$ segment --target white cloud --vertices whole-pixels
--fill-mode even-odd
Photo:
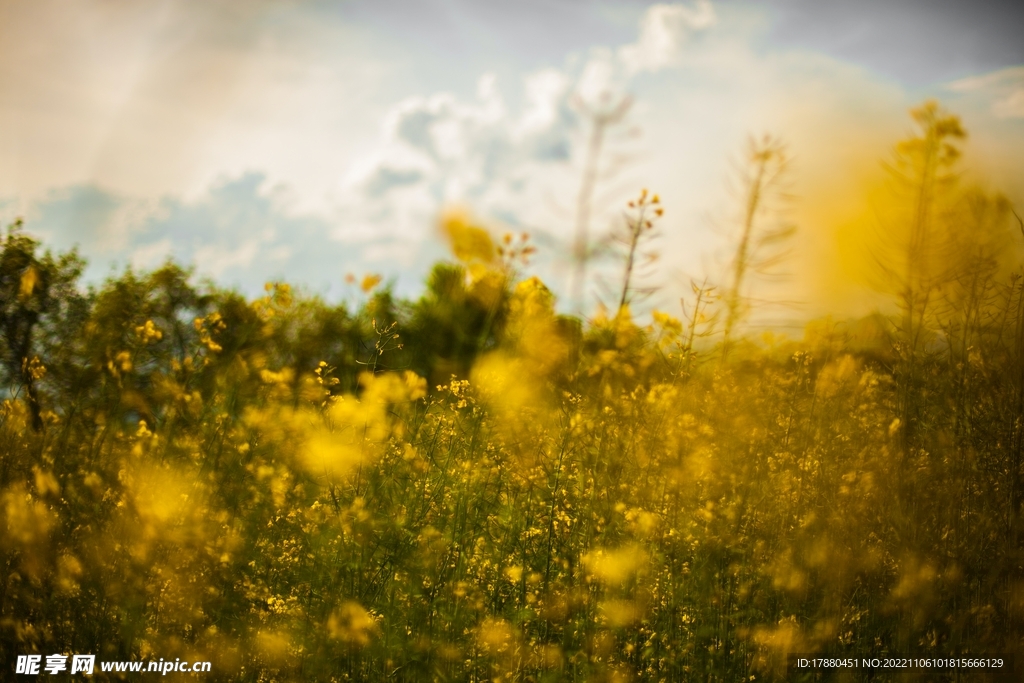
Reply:
[[[716,14],[709,0],[697,0],[693,6],[681,4],[657,4],[648,8],[640,22],[640,34],[637,42],[619,47],[617,54],[630,75],[643,71],[655,71],[677,64],[684,46],[691,34],[708,29],[717,22]]]
[[[129,261],[134,268],[142,270],[157,268],[173,251],[173,244],[169,238],[165,237],[158,240],[138,247],[131,251],[129,257]]]
[[[83,0],[72,5],[56,0],[36,0],[26,3],[3,3],[3,37],[0,53],[0,186],[32,202],[56,186],[96,184],[126,196],[153,198],[169,192],[195,199],[220,178],[256,168],[297,188],[304,208],[324,209],[340,157],[357,151],[385,105],[378,92],[389,67],[386,56],[366,46],[368,37],[327,9],[300,2],[287,11],[277,0],[128,3]]]
[[[249,268],[263,245],[265,240],[255,238],[227,247],[223,245],[204,245],[194,250],[193,258],[198,269],[202,272],[207,273],[218,279],[223,277],[227,270],[234,268]]]
[[[577,80],[575,90],[588,103],[618,99],[629,89],[632,79],[642,73],[653,73],[679,66],[683,63],[683,54],[696,34],[707,31],[717,24],[719,18],[709,0],[697,0],[692,4],[655,4],[645,10],[639,21],[637,41],[614,48],[601,46],[593,48]]]
[[[590,234],[602,236],[620,215],[624,200],[643,185],[661,193],[667,212],[660,228],[661,284],[680,273],[717,277],[728,258],[728,227],[735,200],[726,190],[731,166],[748,135],[769,132],[782,136],[794,157],[793,191],[802,198],[795,216],[804,229],[796,264],[835,259],[830,217],[843,215],[861,199],[856,181],[872,171],[907,128],[906,110],[928,94],[912,93],[859,67],[810,51],[764,49],[762,39],[769,26],[739,6],[718,6],[699,0],[693,4],[653,5],[641,15],[636,40],[619,46],[594,47],[580,60],[533,72],[522,79],[522,109],[509,108],[494,77],[482,77],[475,100],[443,93],[405,100],[393,109],[371,163],[361,168],[360,182],[347,184],[344,204],[358,220],[342,219],[338,236],[377,233],[423,245],[435,238],[429,227],[444,202],[466,202],[487,220],[525,227],[540,241],[549,264],[537,268],[556,291],[561,290],[565,268],[589,124],[572,98],[579,95],[590,108],[612,106],[628,93],[636,99],[628,123],[609,133],[623,133],[633,124],[644,129],[646,142],[624,142],[633,159],[617,186],[602,175]],[[995,116],[1017,116],[1024,96],[1016,93],[1022,78],[1016,71],[960,83],[957,88],[989,94]],[[606,147],[602,172],[613,166],[614,148]],[[610,260],[604,274],[614,281],[618,267]],[[343,226],[366,226],[359,234]],[[815,291],[805,281],[800,291]]]
[[[41,153],[63,159],[67,137],[102,141],[102,123],[112,130],[107,152],[97,157],[95,175],[104,178],[133,176],[132,162],[148,157],[148,173],[168,175],[129,182],[106,194],[90,184],[43,197],[35,224],[80,245],[94,259],[118,258],[144,268],[158,264],[168,254],[254,292],[268,279],[281,276],[323,289],[346,273],[373,268],[401,278],[399,291],[416,292],[430,261],[445,252],[433,228],[439,209],[448,201],[467,204],[491,224],[528,230],[541,245],[541,258],[564,262],[589,129],[574,94],[595,108],[630,94],[636,100],[626,123],[609,131],[602,172],[609,171],[620,151],[633,154],[621,177],[601,176],[591,234],[600,235],[620,216],[622,201],[644,185],[660,193],[667,212],[660,226],[663,281],[676,271],[703,276],[701,256],[720,246],[707,217],[727,215],[729,164],[749,133],[774,132],[786,138],[795,157],[794,191],[823,215],[856,200],[844,184],[852,168],[872,169],[909,127],[905,109],[933,92],[910,92],[861,68],[814,52],[772,48],[764,16],[744,5],[696,0],[683,4],[656,4],[641,13],[634,36],[566,58],[564,64],[519,70],[521,80],[484,74],[471,94],[458,95],[435,84],[456,87],[466,70],[423,84],[424,96],[409,97],[409,78],[389,81],[377,91],[383,68],[372,60],[365,70],[357,48],[328,60],[323,32],[316,54],[291,57],[300,30],[286,30],[280,46],[263,46],[255,57],[237,54],[221,45],[219,74],[242,58],[237,77],[190,83],[188,75],[209,62],[196,56],[180,66],[166,65],[143,80],[143,92],[112,88],[129,103],[123,128],[90,113],[89,135],[54,124],[0,144]],[[1020,166],[1019,120],[1024,116],[1024,66],[954,83],[950,88],[985,116],[966,120],[973,149],[988,136],[1014,169]],[[50,81],[40,79],[23,121],[35,121]],[[192,112],[189,93],[204,83],[218,94]],[[160,109],[162,83],[174,85],[165,96],[181,95],[177,108]],[[248,171],[257,168],[295,192],[275,193],[266,178]],[[193,178],[190,163],[207,173],[183,193],[181,177]],[[555,271],[537,269],[556,291],[564,284]],[[1003,133],[1001,138],[981,129],[997,119]],[[173,197],[153,206],[154,186]],[[633,126],[643,130],[641,139],[626,135]],[[320,190],[330,198],[319,203],[310,198]],[[150,196],[149,204],[134,204],[136,195]],[[231,98],[219,85],[230,81]],[[50,130],[56,143],[45,147]]]
[[[577,121],[568,104],[569,78],[562,70],[544,69],[523,78],[524,105],[520,113],[509,112],[494,74],[484,74],[479,80],[475,99],[467,101],[448,93],[406,99],[395,106],[386,118],[379,144],[362,163],[354,164],[340,185],[338,203],[342,218],[334,237],[346,241],[362,239],[371,234],[379,238],[400,236],[409,239],[429,239],[434,236],[423,227],[431,225],[440,207],[447,203],[467,203],[491,215],[524,218],[523,198],[554,167],[562,167],[568,161]]]
[[[628,87],[628,77],[622,63],[610,48],[596,48],[591,50],[590,56],[582,70],[575,85],[575,92],[585,101],[589,103],[596,103],[604,99],[611,99],[615,93],[620,96]]]
[[[1024,67],[1014,67],[987,74],[958,80],[948,85],[949,90],[960,93],[967,93],[986,98],[990,101],[990,110],[995,117],[1002,119],[1024,119]]]
[[[993,102],[992,109],[994,114],[1000,118],[1019,118],[1024,119],[1024,87],[1019,87]]]
[[[359,239],[375,230],[380,235],[423,235],[422,226],[430,222],[444,203],[469,203],[478,211],[514,224],[554,226],[545,195],[574,195],[579,174],[568,167],[579,162],[580,138],[586,126],[572,100],[575,95],[594,106],[619,101],[634,76],[642,72],[654,72],[674,66],[692,34],[712,27],[718,19],[708,0],[698,0],[693,4],[660,4],[649,7],[640,18],[637,41],[616,49],[595,47],[581,67],[545,68],[526,75],[522,83],[523,106],[519,112],[509,111],[495,75],[485,73],[479,80],[475,99],[467,101],[445,92],[402,100],[387,114],[378,146],[350,167],[339,187],[338,204],[344,217],[335,235],[339,239]]]
[[[524,82],[526,105],[518,124],[517,137],[524,138],[535,132],[545,130],[556,124],[560,115],[560,108],[570,85],[569,78],[562,72],[553,68],[547,68],[525,77]]]

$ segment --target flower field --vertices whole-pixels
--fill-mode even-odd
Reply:
[[[681,312],[634,316],[632,269],[659,198],[643,193],[630,209],[623,282],[611,308],[586,319],[557,313],[553,293],[527,270],[532,248],[524,237],[497,239],[462,214],[443,219],[456,259],[436,266],[418,300],[400,300],[370,277],[360,306],[332,304],[277,282],[255,299],[205,283],[174,263],[146,273],[128,271],[90,289],[78,284],[82,265],[74,254],[52,255],[17,225],[0,242],[0,376],[5,390],[0,417],[0,663],[28,653],[91,653],[103,658],[212,661],[211,681],[804,681],[786,667],[789,653],[855,656],[1024,654],[1024,298],[1020,220],[1000,196],[967,188],[955,173],[961,131],[957,119],[928,105],[914,112],[919,132],[898,146],[891,171],[912,190],[890,206],[905,230],[874,250],[891,309],[864,318],[809,321],[802,336],[772,336],[746,326],[754,255],[741,249],[719,288],[694,285]],[[755,244],[760,218],[751,210],[739,244]],[[962,674],[921,678],[905,672],[890,680],[979,680]],[[774,146],[751,163],[771,163]]]

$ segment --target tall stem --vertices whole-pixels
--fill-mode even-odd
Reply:
[[[623,280],[623,285],[619,302],[618,309],[620,312],[628,303],[631,280],[635,262],[635,257],[638,244],[644,228],[645,214],[645,207],[642,206],[639,214],[635,220],[630,220],[628,224],[629,228],[629,248]]]
[[[570,291],[575,309],[582,313],[587,263],[589,259],[589,228],[593,197],[597,182],[600,156],[607,127],[622,120],[631,105],[631,98],[623,97],[614,107],[600,111],[595,111],[580,103],[586,115],[592,122],[591,134],[589,139],[581,183],[577,199],[576,220],[573,249],[574,269]]]
[[[573,252],[574,266],[572,293],[574,304],[577,310],[581,310],[588,253],[588,233],[592,200],[597,174],[597,166],[603,140],[606,122],[603,118],[595,117],[592,131],[587,150],[587,156],[577,202],[577,211]]]
[[[733,272],[733,281],[727,302],[727,316],[724,331],[723,356],[727,355],[733,330],[739,318],[742,301],[741,292],[749,265],[750,247],[756,217],[761,201],[764,187],[765,173],[770,154],[756,154],[757,163],[755,176],[749,187],[740,242],[737,248]]]

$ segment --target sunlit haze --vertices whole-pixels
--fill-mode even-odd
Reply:
[[[379,273],[401,293],[415,294],[431,264],[448,253],[435,228],[440,210],[455,205],[471,211],[495,233],[528,231],[539,248],[532,267],[568,305],[573,233],[592,120],[586,113],[629,97],[632,104],[622,120],[608,127],[594,190],[590,232],[595,244],[620,221],[625,201],[644,186],[660,194],[666,210],[656,240],[658,266],[643,275],[656,292],[648,305],[670,307],[691,278],[721,281],[731,247],[729,226],[737,208],[736,164],[750,135],[773,134],[785,143],[790,157],[788,218],[800,232],[783,269],[786,307],[768,317],[790,320],[841,307],[860,314],[876,305],[861,282],[841,274],[841,231],[870,212],[866,201],[894,144],[912,129],[907,110],[931,97],[962,119],[967,132],[965,167],[973,181],[1024,201],[1024,41],[1020,41],[1021,13],[1013,3],[732,1],[648,5],[640,2],[285,2],[45,2],[3,2],[0,25],[0,219],[24,216],[27,229],[59,249],[76,245],[89,261],[93,282],[122,267],[153,268],[171,256],[226,285],[256,293],[267,280],[284,279],[335,300],[350,296],[344,274]],[[601,271],[619,267],[597,259],[585,293],[591,306],[601,295]]]

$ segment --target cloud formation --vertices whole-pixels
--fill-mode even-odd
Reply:
[[[408,236],[422,231],[416,227],[431,223],[439,208],[445,203],[467,203],[516,223],[523,221],[523,193],[546,173],[569,160],[578,119],[568,106],[568,79],[556,70],[543,70],[524,79],[525,106],[518,115],[510,113],[493,74],[481,76],[475,100],[465,101],[447,93],[406,99],[389,112],[379,144],[364,163],[354,165],[339,187],[341,211],[347,217],[336,235],[340,240],[360,235],[398,234]]]
[[[717,22],[717,16],[709,0],[698,0],[693,6],[681,4],[656,4],[647,9],[641,20],[638,41],[619,47],[617,54],[629,74],[644,71],[656,71],[677,63],[684,44],[691,34],[711,28]]]
[[[694,0],[648,6],[641,14],[626,15],[634,30],[553,63],[475,73],[476,92],[424,82],[422,94],[408,97],[409,80],[392,86],[389,106],[378,106],[386,71],[377,60],[355,61],[361,47],[328,54],[326,37],[353,33],[338,16],[314,28],[310,15],[290,19],[264,34],[250,15],[235,34],[221,21],[215,42],[202,31],[191,35],[177,10],[170,8],[165,30],[135,82],[116,69],[97,106],[111,108],[113,91],[124,93],[123,127],[90,125],[48,151],[40,129],[22,143],[54,158],[77,158],[71,145],[100,145],[93,161],[102,178],[134,178],[135,164],[148,166],[137,184],[87,180],[27,197],[29,225],[57,246],[81,245],[101,276],[110,262],[151,268],[168,255],[197,265],[199,272],[258,292],[264,280],[283,277],[338,296],[344,272],[379,272],[398,279],[400,290],[415,292],[431,261],[445,254],[432,225],[445,204],[465,204],[498,230],[527,230],[542,247],[534,268],[556,291],[563,290],[575,204],[591,128],[585,110],[616,105],[627,94],[634,103],[625,122],[607,130],[591,233],[600,238],[620,219],[625,200],[644,185],[661,194],[667,213],[660,225],[661,284],[689,275],[719,274],[722,260],[704,257],[727,248],[731,205],[727,187],[731,165],[748,135],[772,132],[786,139],[795,158],[793,189],[799,195],[807,261],[828,261],[829,215],[841,215],[857,191],[841,184],[870,170],[909,126],[905,109],[930,95],[950,96],[970,131],[976,169],[998,155],[1004,164],[991,173],[997,183],[1021,165],[1024,78],[1019,67],[934,88],[911,90],[848,62],[809,49],[782,49],[766,40],[770,28],[762,12],[745,5]],[[220,64],[233,93],[188,111],[189,96],[218,82],[218,78],[190,80],[201,63]],[[46,113],[50,85],[43,83],[19,116],[25,125]],[[179,184],[154,193],[185,164],[204,169],[185,189]],[[302,28],[321,31],[315,47],[292,52]],[[160,61],[171,43],[196,50],[180,60]],[[181,107],[161,109],[162,86],[182,97]],[[457,54],[444,57],[464,75],[477,63]],[[113,48],[93,58],[104,65],[122,54]],[[116,25],[125,31],[139,23],[123,19]],[[261,6],[276,17],[284,5]],[[159,16],[146,15],[159,36]],[[614,278],[616,265],[610,260],[604,274]],[[71,44],[85,39],[68,28]],[[119,31],[104,29],[114,46]],[[363,126],[353,124],[352,111],[359,111]]]
[[[485,74],[479,78],[475,99],[466,100],[445,92],[404,99],[388,113],[377,148],[362,162],[355,164],[338,188],[342,219],[334,235],[339,240],[382,235],[430,238],[423,231],[445,204],[467,204],[489,220],[496,220],[511,228],[527,228],[557,251],[566,252],[563,245],[572,222],[571,209],[575,201],[589,123],[580,106],[599,107],[620,101],[630,91],[634,77],[673,69],[682,63],[682,53],[693,36],[714,26],[718,18],[708,0],[699,0],[692,4],[660,4],[649,7],[640,18],[637,39],[614,49],[595,47],[583,60],[571,59],[561,68],[547,67],[523,76],[517,99],[523,104],[515,111],[507,103],[495,74]]]
[[[396,266],[412,276],[398,285],[403,293],[411,293],[413,283],[424,276],[432,262],[443,254],[441,248],[416,250],[397,240],[381,239],[341,242],[330,239],[331,222],[319,216],[290,214],[280,192],[261,173],[250,173],[231,179],[223,179],[196,198],[165,197],[157,201],[140,202],[88,184],[53,192],[31,205],[26,217],[31,231],[45,238],[47,246],[63,250],[76,248],[90,263],[85,280],[94,283],[125,267],[146,270],[156,268],[169,259],[195,267],[198,276],[211,277],[223,285],[238,287],[250,294],[258,294],[266,281],[288,279],[336,300],[351,295],[343,281],[346,273],[386,272]]]
[[[1024,119],[1024,66],[995,71],[989,74],[957,80],[948,86],[950,90],[960,93],[976,94],[989,99],[992,114],[1001,119]]]

